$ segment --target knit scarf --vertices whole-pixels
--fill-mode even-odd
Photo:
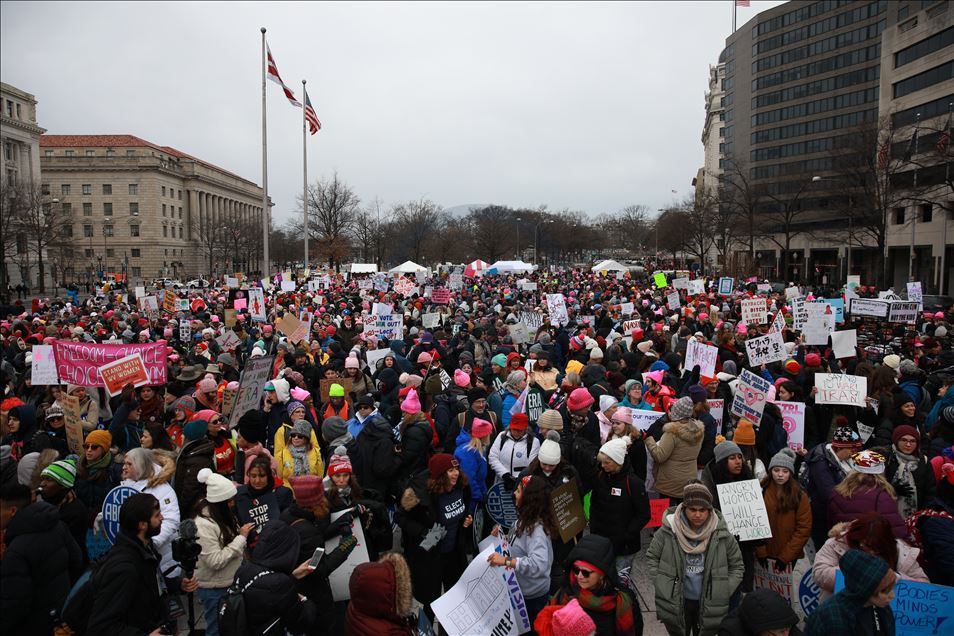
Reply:
[[[907,495],[899,496],[898,501],[899,512],[902,518],[906,518],[917,510],[918,506],[916,490],[916,486],[913,473],[917,468],[919,464],[919,459],[917,456],[906,454],[895,448],[894,453],[898,461],[899,465],[894,478],[895,483],[907,485],[910,489],[911,494]]]
[[[308,446],[297,447],[293,445],[290,445],[286,447],[292,456],[294,464],[294,476],[301,476],[310,474],[310,469],[308,461],[308,456],[310,450]]]
[[[718,524],[718,518],[714,511],[710,511],[707,522],[698,530],[693,530],[684,513],[684,504],[680,503],[672,516],[669,517],[672,530],[683,551],[688,554],[704,554],[707,549],[708,543]]]
[[[610,589],[608,594],[600,594],[594,591],[581,589],[573,576],[571,578],[571,584],[575,597],[584,611],[600,613],[607,613],[615,610],[615,618],[616,634],[622,636],[636,636],[634,623],[632,603],[629,597],[624,593]],[[560,604],[567,604],[573,597],[563,593],[560,599]]]
[[[112,453],[106,452],[101,458],[93,462],[87,463],[87,469],[90,476],[95,477],[100,472],[108,468],[111,463],[112,463],[113,459]]]

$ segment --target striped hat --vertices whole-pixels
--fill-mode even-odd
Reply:
[[[351,461],[347,454],[347,450],[345,446],[336,447],[332,456],[329,461],[328,476],[331,477],[341,473],[352,473],[353,470]]]
[[[41,477],[48,477],[62,486],[67,489],[71,489],[74,487],[76,478],[76,466],[74,460],[58,460],[45,467],[41,473]]]

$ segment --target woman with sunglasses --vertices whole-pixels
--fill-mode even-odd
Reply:
[[[552,537],[558,537],[559,533],[550,500],[550,490],[544,478],[527,475],[520,480],[514,493],[518,519],[508,538],[511,548],[509,557],[495,552],[488,557],[488,562],[493,566],[503,566],[514,570],[525,599],[529,620],[532,625],[539,611],[547,605],[553,554]],[[492,531],[493,536],[499,536],[500,529],[497,525]]]
[[[208,422],[208,430],[207,435],[214,447],[214,467],[216,473],[230,478],[233,474],[237,455],[234,438],[228,427],[227,419],[219,413],[208,409],[198,411],[192,418],[196,420],[204,420]]]
[[[298,419],[290,429],[285,429],[287,433],[285,445],[276,453],[275,459],[278,464],[281,478],[286,481],[292,477],[307,475],[315,475],[322,476],[324,472],[324,466],[319,448],[314,445],[311,440],[313,429],[308,420]]]
[[[569,574],[561,589],[551,598],[550,605],[565,605],[575,599],[596,626],[596,636],[636,636],[642,634],[643,625],[640,607],[630,590],[625,587],[618,577],[615,565],[616,557],[611,540],[599,535],[591,534],[583,537],[573,549],[563,565]]]

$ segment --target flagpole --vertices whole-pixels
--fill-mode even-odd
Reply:
[[[915,246],[915,237],[917,221],[917,205],[912,209],[912,226],[910,248],[909,277],[909,281],[913,282],[916,257]],[[912,159],[916,157],[918,151],[919,137],[919,127],[920,113],[916,113],[916,128],[914,133]],[[918,168],[915,162],[914,169],[912,193],[916,193],[917,188]]]
[[[736,32],[737,17],[736,13],[737,9],[736,0],[730,0],[732,3],[733,12],[732,13],[732,33]]]
[[[308,224],[307,171],[307,128],[305,116],[305,107],[307,103],[307,95],[305,91],[306,80],[302,79],[302,86],[303,90],[302,99],[302,127],[303,149],[303,195],[304,261],[304,268],[307,270],[309,266],[309,255],[308,242],[309,237]]]
[[[942,296],[945,292],[947,237],[947,223],[950,212],[945,209],[943,217],[940,270],[940,278],[938,292]],[[950,166],[951,162],[947,160],[948,150],[952,141],[948,137],[948,142],[944,149],[945,169],[945,182],[950,183]],[[952,108],[954,108],[954,102],[949,102],[948,118],[946,124],[948,130],[942,131],[942,135],[946,134],[950,135]]]
[[[262,42],[262,184],[263,194],[262,198],[263,248],[263,255],[262,274],[270,278],[269,253],[269,219],[268,196],[267,167],[267,137],[266,114],[266,76],[267,62],[265,34],[267,29],[261,26]]]

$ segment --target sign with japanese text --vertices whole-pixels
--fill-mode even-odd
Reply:
[[[867,394],[867,377],[845,374],[829,374],[817,373],[815,377],[815,386],[818,390],[815,399],[815,404],[840,404],[864,407]]]

